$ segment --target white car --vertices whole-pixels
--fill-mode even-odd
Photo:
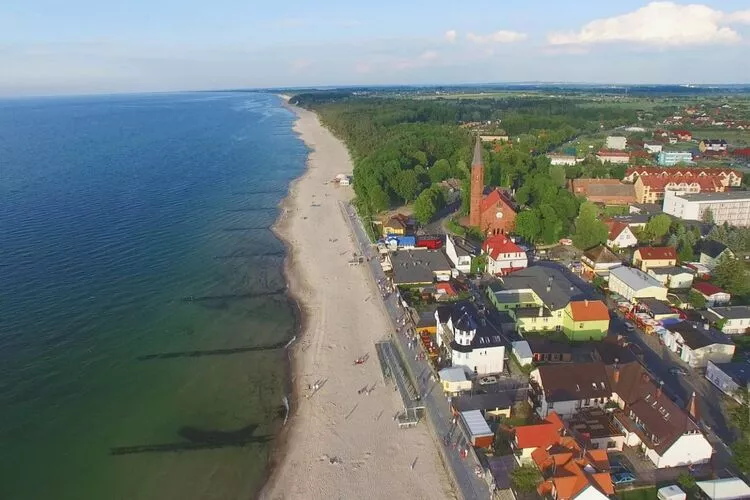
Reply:
[[[481,385],[489,385],[497,383],[497,378],[494,376],[486,376],[488,377],[483,377],[479,379],[478,383]]]

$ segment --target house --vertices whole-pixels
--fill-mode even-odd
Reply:
[[[724,244],[715,240],[704,239],[700,241],[699,246],[700,255],[699,262],[707,267],[711,270],[715,269],[716,266],[721,258],[735,258],[734,253]]]
[[[626,152],[613,150],[602,149],[597,152],[596,157],[601,163],[609,162],[615,164],[625,164],[629,163],[630,159],[630,154]]]
[[[622,136],[607,136],[605,143],[605,147],[609,149],[616,150],[622,150],[626,149],[627,145],[627,138]]]
[[[522,339],[522,340],[513,341],[511,344],[511,352],[513,356],[520,366],[525,366],[529,365],[533,363],[533,354],[530,347],[528,342]]]
[[[451,283],[447,282],[438,283],[434,286],[435,290],[434,296],[436,300],[450,300],[458,296],[458,293]]]
[[[581,411],[571,417],[568,421],[568,427],[572,435],[576,438],[578,442],[584,444],[587,449],[592,449],[605,450],[609,452],[614,451],[622,451],[624,446],[625,436],[614,424],[613,419],[610,413],[598,408],[589,408]]]
[[[582,301],[573,301],[569,302],[565,309],[565,313],[563,317],[563,332],[573,341],[596,340],[600,340],[608,334],[610,318],[608,307],[600,300],[590,300],[586,299]]]
[[[557,153],[549,153],[546,155],[550,162],[551,165],[557,165],[570,166],[575,165],[579,162],[575,155],[569,155]]]
[[[543,363],[568,363],[572,361],[572,351],[569,343],[556,341],[541,337],[527,337],[526,340],[528,343],[532,356],[533,362],[538,364]]]
[[[475,145],[474,153],[471,170],[471,183],[470,202],[469,225],[478,228],[484,234],[488,235],[505,234],[511,232],[514,228],[517,211],[507,193],[498,189],[491,190],[485,197],[484,190],[484,167],[481,140],[478,136]]]
[[[494,444],[494,433],[489,427],[482,413],[478,410],[472,410],[459,413],[461,428],[468,441],[474,448],[488,448]]]
[[[655,320],[660,321],[671,319],[679,319],[680,315],[676,312],[665,302],[650,298],[639,299],[637,306],[638,312],[644,312]]]
[[[715,363],[709,360],[707,366],[705,377],[707,379],[726,395],[734,399],[741,404],[745,404],[743,392],[740,388],[748,389],[750,384],[750,364],[743,362]]]
[[[471,270],[471,266],[472,258],[475,253],[474,248],[461,238],[455,236],[447,235],[446,240],[445,251],[448,258],[457,270],[464,273],[469,273]]]
[[[725,305],[729,303],[731,299],[731,295],[719,287],[710,283],[702,281],[693,284],[692,289],[701,294],[705,298],[707,307],[709,307]]]
[[[453,367],[462,367],[468,374],[483,375],[502,373],[504,368],[505,346],[506,342],[499,332],[494,329],[470,302],[464,301],[455,304],[438,307],[435,313],[437,324],[437,331],[436,340],[439,348],[444,345]]]
[[[630,204],[629,209],[630,213],[626,215],[618,215],[605,220],[605,223],[614,222],[620,222],[626,224],[632,230],[643,228],[646,226],[649,221],[651,216],[645,213],[636,213],[631,209],[637,204]],[[658,213],[662,213],[660,209]]]
[[[677,137],[678,140],[683,142],[687,142],[692,140],[692,133],[686,130],[682,129],[677,129],[679,130],[673,130],[671,131],[673,135]]]
[[[448,367],[439,371],[438,374],[443,391],[448,394],[452,395],[456,395],[464,391],[471,391],[472,387],[472,381],[467,378],[464,369],[461,367]]]
[[[636,201],[634,186],[616,179],[580,178],[578,179],[572,179],[569,183],[569,190],[576,196],[580,196],[593,203],[598,203],[606,205],[627,205]]]
[[[615,364],[607,367],[607,373],[613,391],[612,400],[620,407],[613,412],[614,423],[625,435],[625,446],[637,448],[658,468],[672,467],[710,462],[713,451],[711,444],[701,432],[697,424],[698,416],[695,398],[690,399],[692,414],[676,405],[662,390],[661,385],[656,383],[639,362],[632,362],[624,364]]]
[[[565,418],[574,414],[583,408],[596,407],[602,408],[610,400],[612,393],[606,373],[604,364],[600,362],[589,362],[570,364],[553,364],[540,366],[530,373],[530,398],[532,406],[541,417],[546,417],[553,411]]]
[[[657,154],[662,151],[663,148],[663,144],[657,143],[644,143],[644,149],[649,153],[653,154]]]
[[[623,266],[610,270],[609,281],[609,290],[620,295],[626,299],[632,301],[644,298],[653,298],[661,300],[666,300],[667,290],[661,283],[652,276],[638,269]]]
[[[472,411],[479,410],[486,420],[495,420],[501,418],[510,418],[511,414],[512,408],[516,403],[523,401],[527,398],[527,388],[522,386],[515,390],[494,393],[480,394],[465,394],[452,398],[450,402],[451,408],[454,415],[461,412]]]
[[[546,420],[539,424],[516,427],[513,445],[522,461],[535,463],[544,479],[537,487],[537,492],[541,497],[562,500],[570,499],[607,500],[614,492],[608,456],[606,450],[588,448],[574,438],[554,411]]]
[[[597,276],[604,277],[608,276],[611,269],[622,265],[622,260],[605,246],[600,245],[584,252],[581,258],[582,265],[584,274],[590,276]]]
[[[666,193],[663,206],[664,212],[684,220],[707,221],[717,225],[725,224],[741,227],[750,227],[750,191],[733,191],[725,192],[721,191],[716,192],[682,193],[676,192]]]
[[[634,187],[636,194],[636,198],[639,203],[647,204],[660,203],[665,199],[666,193],[671,192],[676,192],[688,194],[722,192],[726,190],[726,188],[717,177],[683,177],[682,175],[669,177],[641,176],[635,180]]]
[[[707,311],[715,316],[715,322],[720,325],[721,331],[726,334],[746,334],[750,329],[750,306],[744,305],[737,306],[715,307],[709,307]]]
[[[688,268],[675,266],[665,266],[661,267],[650,267],[647,272],[648,274],[653,276],[663,285],[670,289],[690,289],[694,280],[695,272]]]
[[[638,242],[637,238],[627,223],[616,221],[605,222],[609,228],[609,231],[607,239],[607,246],[614,249],[625,248],[637,246]]]
[[[704,139],[699,142],[698,147],[701,153],[710,152],[723,152],[727,151],[728,145],[727,141],[722,139]]]
[[[741,500],[750,498],[750,487],[746,482],[741,479],[733,476],[732,478],[716,479],[705,481],[697,481],[695,486],[700,490],[701,494],[700,498],[704,498],[708,500]]]
[[[444,253],[440,250],[414,249],[416,250],[401,250],[390,255],[392,270],[392,280],[395,285],[426,285],[438,281],[448,281],[452,277],[450,263]]]
[[[692,368],[705,368],[709,360],[715,363],[729,363],[734,355],[735,345],[726,335],[712,327],[707,323],[702,324],[694,321],[683,321],[666,325],[661,337],[665,346],[675,353]]]
[[[657,164],[660,166],[674,166],[680,164],[693,164],[693,154],[688,151],[669,151],[661,150],[657,156]]]
[[[479,137],[482,142],[509,142],[509,136],[504,133],[502,134],[490,135],[480,135]]]
[[[408,217],[402,214],[396,214],[387,219],[383,224],[383,235],[386,236],[393,235],[397,235],[401,236],[406,235],[409,227],[409,222]]]
[[[640,247],[634,252],[633,259],[633,266],[639,268],[643,271],[647,271],[650,267],[656,267],[675,266],[677,261],[677,253],[675,247],[649,247]]]
[[[482,249],[483,253],[487,256],[487,272],[496,275],[505,275],[528,267],[528,260],[526,252],[505,235],[499,234],[487,238],[483,244]]]

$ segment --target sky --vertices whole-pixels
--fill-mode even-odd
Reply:
[[[1,0],[0,5],[0,95],[40,95],[240,88],[354,85],[492,83],[519,82],[658,83],[701,84],[750,83],[750,3],[746,0],[671,2],[588,0],[474,0],[467,2],[452,0],[287,0],[281,3],[251,0]]]

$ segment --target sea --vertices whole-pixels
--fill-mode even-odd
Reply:
[[[271,230],[291,181],[303,173],[308,150],[292,129],[295,117],[277,96],[262,93],[208,92],[0,100],[0,500],[117,499],[244,499],[255,497],[265,481],[284,412],[282,401],[289,390],[288,356],[283,346],[295,335],[298,322],[295,304],[287,297],[283,268],[285,248]]]

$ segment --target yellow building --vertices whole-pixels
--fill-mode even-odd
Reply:
[[[652,268],[660,267],[675,266],[677,262],[676,248],[672,247],[641,247],[634,252],[632,265],[645,272]]]
[[[407,222],[405,216],[397,215],[390,218],[383,223],[383,235],[405,235],[407,228]]]
[[[610,317],[608,307],[600,300],[583,300],[581,301],[572,301],[566,306],[563,316],[563,331],[572,341],[600,340],[608,334]]]

